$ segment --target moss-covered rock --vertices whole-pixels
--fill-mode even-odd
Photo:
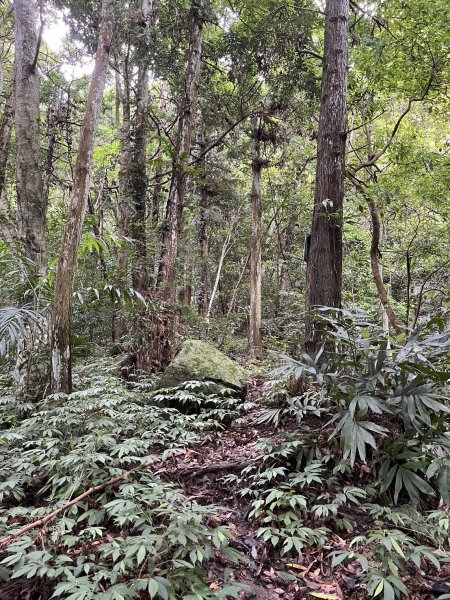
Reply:
[[[205,381],[205,380],[221,382],[230,387],[243,391],[247,375],[244,369],[234,362],[221,352],[212,346],[199,340],[188,340],[183,343],[180,351],[166,370],[159,378],[156,385],[156,389],[172,387],[177,386],[184,381],[195,380]]]

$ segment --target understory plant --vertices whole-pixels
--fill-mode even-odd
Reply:
[[[449,560],[449,537],[448,526],[450,446],[450,405],[448,399],[450,332],[446,315],[431,319],[402,339],[389,339],[364,313],[323,309],[319,314],[328,331],[328,339],[316,357],[303,355],[298,359],[280,355],[281,366],[274,372],[266,402],[257,419],[259,423],[283,424],[300,423],[300,428],[275,447],[271,441],[263,443],[264,456],[260,463],[247,468],[241,475],[242,494],[253,499],[248,517],[259,524],[258,535],[282,554],[295,559],[311,546],[331,544],[331,536],[336,533],[344,538],[343,549],[330,555],[335,567],[345,561],[359,563],[361,583],[372,597],[395,598],[407,593],[402,578],[410,566],[420,569],[425,565],[438,570]]]
[[[2,449],[0,463],[0,551],[2,555],[0,577],[12,585],[19,579],[23,589],[39,589],[45,597],[59,597],[74,600],[139,598],[143,592],[150,598],[185,599],[236,597],[241,588],[232,581],[230,569],[223,573],[221,584],[211,589],[208,582],[206,564],[218,555],[231,566],[241,560],[241,555],[229,544],[233,537],[227,528],[218,526],[220,507],[197,505],[172,484],[164,480],[165,462],[174,454],[183,453],[189,444],[200,441],[199,433],[209,424],[215,427],[215,417],[205,418],[201,428],[196,427],[195,415],[184,414],[175,408],[157,405],[152,394],[141,385],[135,389],[125,386],[117,377],[114,362],[97,361],[80,370],[76,392],[68,396],[52,396],[34,407],[27,418],[18,414],[16,422],[7,421],[0,435]],[[52,511],[58,511],[54,518],[45,520]],[[203,387],[190,383],[191,391]],[[211,405],[212,412],[217,411],[215,399]]]

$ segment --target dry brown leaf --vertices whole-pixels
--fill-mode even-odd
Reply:
[[[211,583],[209,587],[212,590],[217,590],[221,588],[219,582],[215,581]]]
[[[308,568],[304,566],[296,563],[289,563],[288,562],[287,567],[294,569],[296,569],[306,571],[307,569]]]

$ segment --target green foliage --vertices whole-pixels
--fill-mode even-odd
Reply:
[[[53,596],[75,600],[90,598],[137,598],[142,591],[152,598],[215,598],[236,597],[241,587],[231,583],[214,593],[205,582],[205,566],[218,552],[233,564],[242,558],[229,544],[233,537],[226,528],[207,525],[212,516],[220,511],[219,507],[197,505],[157,474],[164,471],[164,462],[200,437],[194,418],[173,408],[156,406],[152,394],[141,385],[129,390],[117,379],[114,363],[98,362],[80,369],[77,392],[68,397],[52,396],[33,408],[32,414],[1,431],[0,531],[2,535],[14,534],[22,524],[38,519],[90,487],[99,485],[127,470],[146,463],[152,466],[136,470],[116,486],[107,487],[67,509],[42,531],[38,528],[8,545],[3,553],[2,565],[11,579],[38,577],[56,584]],[[216,398],[209,407],[199,407],[206,412],[216,410]],[[204,389],[203,384],[189,383],[190,390]],[[215,423],[215,417],[211,416],[200,430]],[[223,390],[223,402],[230,400]]]
[[[345,536],[344,549],[330,553],[334,568],[346,561],[359,563],[369,596],[392,600],[408,593],[401,577],[411,568],[421,569],[425,563],[438,571],[449,559],[449,520],[445,508],[450,502],[448,481],[450,420],[446,385],[450,378],[448,367],[449,330],[446,314],[422,324],[406,339],[398,341],[386,338],[363,312],[322,310],[320,314],[329,331],[329,339],[315,359],[305,355],[299,360],[281,355],[282,365],[272,373],[275,378],[266,400],[275,405],[260,412],[259,421],[287,424],[304,419],[304,409],[314,398],[314,407],[327,416],[321,430],[306,418],[299,433],[279,445],[264,442],[259,446],[264,452],[261,462],[245,469],[240,477],[245,486],[240,493],[252,499],[248,517],[259,525],[258,535],[281,553],[294,558],[310,545],[328,546],[333,531]],[[424,511],[423,504],[434,509]]]
[[[46,322],[42,315],[31,308],[21,307],[5,307],[0,309],[0,358],[8,355],[12,350],[16,348],[18,343],[22,343],[23,347],[32,340],[35,335],[42,336]]]
[[[151,395],[152,401],[159,405],[175,407],[182,412],[191,413],[196,413],[196,417],[192,422],[192,427],[197,429],[214,427],[223,428],[223,424],[229,424],[253,408],[254,402],[243,402],[237,391],[212,381],[187,381],[173,388],[167,388],[161,389]]]
[[[363,313],[353,314],[347,311],[321,311],[321,319],[329,328],[329,343],[339,347],[339,352],[322,352],[314,359],[303,354],[303,361],[287,361],[278,373],[283,373],[285,378],[300,377],[320,388],[327,399],[328,410],[332,416],[330,423],[337,422],[329,440],[337,439],[342,449],[344,459],[349,459],[352,467],[358,459],[365,462],[369,457],[379,468],[377,484],[381,493],[392,491],[395,504],[405,492],[413,503],[419,503],[422,495],[431,495],[435,492],[427,479],[435,479],[443,498],[448,499],[447,459],[449,447],[450,408],[443,384],[450,378],[446,358],[450,344],[450,335],[445,318],[434,319],[416,329],[403,345],[385,339]],[[395,432],[395,440],[391,439],[392,427]]]

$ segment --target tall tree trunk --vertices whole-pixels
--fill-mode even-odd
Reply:
[[[163,156],[163,152],[158,152],[156,159],[156,164],[154,174],[154,185],[152,193],[152,201],[151,220],[154,243],[153,254],[153,265],[152,274],[153,278],[152,287],[156,289],[159,268],[160,252],[160,235],[159,226],[161,207],[163,203],[163,168],[162,164]]]
[[[162,188],[164,175],[163,172],[163,152],[159,151],[156,157],[155,163],[154,180],[154,186],[152,196],[152,227],[155,231],[159,223],[163,198],[162,197]],[[154,268],[154,277],[156,282],[158,271],[159,249],[158,247],[155,253]],[[159,103],[159,108],[161,111],[166,110],[167,100],[162,94]],[[162,88],[161,94],[165,93]]]
[[[187,178],[186,168],[189,161],[192,132],[197,101],[197,90],[200,72],[203,22],[202,13],[204,6],[204,0],[192,0],[189,18],[189,26],[190,34],[187,71],[179,121],[172,181],[166,210],[165,225],[163,234],[161,258],[159,268],[157,285],[158,295],[161,299],[169,303],[174,303],[176,299],[175,281],[176,277],[176,261],[181,230],[183,206],[185,197]]]
[[[207,170],[206,156],[203,156],[200,165],[202,169],[202,180],[200,188],[200,196],[198,210],[198,239],[200,254],[200,269],[197,299],[197,309],[199,315],[205,316],[208,303],[208,267],[209,245],[209,240],[206,215],[210,197],[210,193]],[[199,140],[200,154],[202,154],[207,146],[204,134],[202,133]]]
[[[256,115],[252,117],[252,189],[251,196],[252,218],[251,250],[250,265],[250,310],[249,333],[250,350],[252,355],[258,360],[262,359],[261,313],[261,274],[262,262],[261,253],[262,243],[261,239],[262,235],[262,168],[263,164],[261,158],[261,125],[260,118]]]
[[[14,69],[15,87],[14,91],[15,105],[16,169],[16,181],[19,236],[30,263],[29,269],[30,275],[42,275],[45,269],[45,250],[46,206],[43,196],[43,184],[39,162],[40,151],[39,130],[40,90],[40,80],[37,64],[40,38],[36,34],[35,2],[31,0],[14,0],[15,26],[15,50]]]
[[[6,99],[3,111],[3,114],[0,126],[0,239],[11,241],[14,237],[14,232],[10,217],[9,212],[6,194],[6,173],[9,154],[11,135],[14,119],[13,102],[12,93]]]
[[[129,237],[130,207],[130,184],[129,186],[131,160],[130,139],[131,115],[130,84],[128,70],[128,59],[126,56],[122,66],[124,83],[123,89],[120,82],[120,75],[116,71],[116,94],[119,98],[119,107],[122,106],[122,119],[120,123],[120,108],[116,117],[119,122],[119,139],[120,147],[119,170],[119,201],[117,219],[117,228],[119,237]],[[119,273],[119,279],[126,284],[128,272],[128,255],[126,245],[122,245],[118,250],[118,254],[117,258]]]
[[[132,271],[132,282],[133,288],[143,295],[148,295],[147,248],[146,221],[147,213],[147,173],[146,164],[147,134],[146,130],[149,95],[148,60],[149,42],[149,30],[153,16],[153,0],[143,0],[141,21],[143,30],[139,34],[139,42],[137,50],[138,60],[138,70],[136,92],[136,106],[134,131],[132,135],[133,141],[131,174],[130,181],[132,204],[132,217],[130,225],[130,232],[134,240],[136,255]]]
[[[92,169],[92,158],[96,133],[99,119],[109,59],[113,28],[113,9],[115,0],[102,0],[100,31],[94,69],[90,86],[85,115],[80,134],[80,140],[74,175],[73,187],[69,201],[67,220],[62,241],[55,285],[55,298],[51,317],[50,332],[51,360],[51,391],[55,393],[59,392],[70,393],[72,388],[71,365],[71,340],[72,296],[78,250],[84,219]]]
[[[311,354],[315,354],[323,341],[324,333],[322,328],[310,311],[319,305],[341,308],[342,268],[343,249],[342,247],[343,209],[345,164],[345,141],[346,137],[348,62],[349,0],[327,0],[325,12],[326,17],[322,85],[322,95],[317,144],[317,161],[314,206],[310,247],[307,268],[305,343],[307,351]]]
[[[4,107],[0,128],[0,196],[2,195],[5,187],[6,179],[6,171],[8,160],[11,135],[14,117],[12,93],[7,98]]]
[[[129,73],[128,61],[129,47],[123,60],[116,59],[115,83],[116,87],[116,123],[120,145],[119,160],[119,175],[117,221],[117,233],[120,238],[129,238],[130,210],[129,177],[131,161],[130,143],[131,109]],[[128,249],[126,244],[121,244],[117,250],[118,283],[123,287],[128,287]],[[126,331],[126,324],[119,311],[114,309],[113,313],[112,334],[113,341],[119,341]],[[121,73],[123,77],[123,87],[120,80]]]
[[[211,314],[213,304],[218,290],[220,285],[220,279],[222,270],[226,256],[230,249],[232,242],[231,243],[234,227],[234,221],[231,221],[222,247],[218,265],[215,279],[211,293],[205,317],[208,321]]]

